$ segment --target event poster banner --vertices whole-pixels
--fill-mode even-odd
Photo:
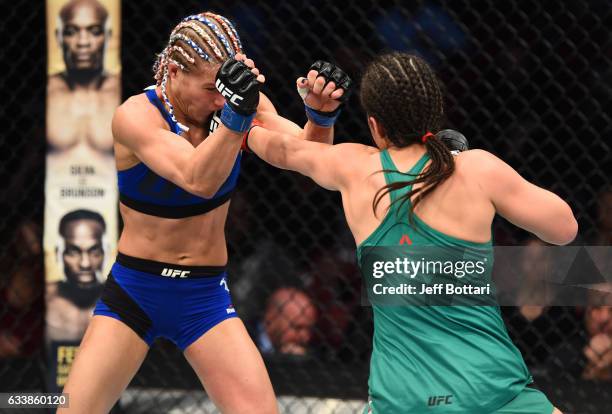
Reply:
[[[111,126],[113,112],[120,102],[120,0],[46,0],[48,71],[46,114],[47,155],[46,161],[44,246],[46,281],[46,338],[50,361],[49,389],[63,387],[78,345],[84,333],[115,254],[118,228],[117,205],[118,198]]]

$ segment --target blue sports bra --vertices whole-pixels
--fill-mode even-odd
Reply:
[[[214,196],[210,199],[199,197],[184,190],[168,180],[158,175],[141,162],[134,166],[125,170],[118,171],[119,200],[125,205],[139,212],[154,216],[168,218],[182,218],[194,216],[206,213],[227,202],[230,198],[237,184],[240,169],[241,153],[239,153],[229,176]],[[171,131],[178,135],[182,132],[178,124],[172,120],[158,96],[154,88],[145,90],[146,95],[151,103],[158,109],[170,127]],[[217,123],[214,118],[211,122],[211,130]]]

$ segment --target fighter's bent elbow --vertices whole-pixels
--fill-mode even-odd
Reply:
[[[201,197],[206,199],[210,199],[214,197],[220,187],[216,188],[206,188],[198,189],[196,193],[195,194]]]
[[[218,183],[211,179],[196,179],[195,173],[192,173],[188,168],[182,172],[182,176],[180,180],[181,184],[179,186],[189,193],[206,199],[213,198],[222,185],[222,179]]]
[[[572,213],[570,218],[562,226],[560,230],[560,234],[559,241],[558,245],[565,245],[571,243],[576,237],[578,230],[578,224],[575,218]]]
[[[198,184],[192,183],[194,184],[189,185],[187,191],[193,194],[203,198],[208,199],[213,198],[220,188],[222,184],[221,182],[217,185],[213,185],[205,183]]]
[[[578,224],[569,205],[566,204],[565,208],[566,210],[563,215],[562,219],[556,221],[553,230],[546,241],[552,244],[559,245],[566,245],[572,242],[576,237],[578,230]]]
[[[264,161],[278,168],[285,169],[291,169],[291,155],[295,150],[296,144],[300,141],[295,137],[285,133],[273,131],[275,132],[267,132],[269,140],[267,141],[258,154]]]

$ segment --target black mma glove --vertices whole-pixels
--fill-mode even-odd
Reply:
[[[469,149],[468,141],[464,135],[457,131],[450,129],[440,130],[435,136],[442,141],[451,152],[454,156],[460,152],[465,151]]]
[[[341,69],[335,65],[325,61],[318,60],[308,69],[318,71],[317,77],[322,76],[325,80],[325,84],[323,88],[330,82],[334,82],[337,88],[343,89],[345,93],[337,100],[342,103],[346,101],[350,93],[352,81],[348,75]],[[341,105],[335,110],[331,112],[325,112],[313,109],[305,103],[305,107],[306,113],[309,119],[316,124],[323,127],[329,127],[333,126],[341,111]],[[304,91],[305,88],[297,88],[303,100],[308,92],[308,90]]]
[[[236,132],[245,132],[250,126],[256,112],[259,101],[259,93],[261,88],[261,84],[248,66],[241,62],[231,58],[224,62],[217,73],[215,85],[217,89],[225,98],[226,102],[221,112],[220,121],[228,128]]]

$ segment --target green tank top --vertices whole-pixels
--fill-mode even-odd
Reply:
[[[504,405],[518,395],[532,379],[519,351],[510,339],[497,306],[396,306],[372,304],[374,319],[373,349],[370,366],[369,387],[369,409],[374,414],[428,413],[450,413],[489,414]],[[362,268],[369,246],[397,246],[405,235],[409,236],[412,246],[436,246],[459,247],[458,251],[468,254],[472,250],[487,254],[492,268],[493,260],[493,243],[476,243],[449,236],[430,227],[416,216],[409,220],[410,203],[394,203],[377,229],[357,247],[358,265]],[[384,173],[387,184],[412,179],[399,172],[385,149],[380,156],[383,169],[393,171]],[[430,158],[426,153],[408,173],[418,174]],[[412,189],[407,187],[390,193],[392,203]],[[491,284],[490,269],[483,277]]]

